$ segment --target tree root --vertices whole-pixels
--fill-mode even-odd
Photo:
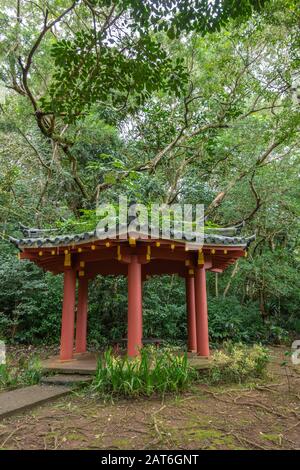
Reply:
[[[254,447],[261,450],[271,450],[268,448],[266,448],[257,443],[246,438],[241,436],[239,436],[236,434],[231,432],[231,433],[228,434],[231,435],[239,442],[243,445],[246,443],[249,446]]]
[[[223,400],[218,397],[216,393],[206,390],[206,393],[213,395],[214,398],[219,401],[226,404],[230,405],[234,404],[238,406],[247,406],[259,408],[269,413],[279,417],[282,418],[286,419],[289,417],[281,413],[271,409],[260,403],[242,402],[238,402],[237,400],[243,397],[239,396],[235,398],[237,399],[229,402],[228,400]]]
[[[286,419],[289,417],[281,413],[271,409],[260,403],[242,402],[234,402],[235,404],[259,408],[269,413],[282,418]]]
[[[1,448],[3,448],[10,438],[17,432],[22,428],[24,427],[23,425],[19,427],[14,429],[5,439],[2,443],[0,447]]]
[[[297,423],[293,425],[286,429],[286,432],[288,432],[293,429],[297,427],[299,424],[300,426],[300,421],[297,422]]]
[[[279,394],[280,392],[281,391],[273,390],[270,385],[267,386],[257,385],[256,384],[255,389],[262,391],[270,391],[268,392]],[[279,384],[275,384],[272,386],[277,386],[284,385],[283,383]]]

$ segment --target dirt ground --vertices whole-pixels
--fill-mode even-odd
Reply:
[[[188,392],[178,397],[170,396],[162,400],[157,398],[147,399],[104,401],[81,391],[23,414],[0,421],[0,449],[171,449],[300,449],[300,366],[294,367],[290,361],[284,357],[285,348],[273,348],[272,352],[273,360],[270,366],[270,377],[267,381],[242,387],[238,386],[217,387],[198,385]],[[280,365],[285,359],[289,362],[288,366]]]

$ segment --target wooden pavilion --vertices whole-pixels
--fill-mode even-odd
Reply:
[[[254,237],[247,238],[239,236],[241,226],[224,229],[209,229],[204,235],[204,243],[201,249],[195,248],[184,240],[177,240],[175,234],[167,238],[155,239],[143,236],[139,231],[124,237],[119,228],[118,235],[113,238],[109,238],[95,230],[74,235],[48,236],[46,230],[32,229],[22,226],[24,238],[17,239],[12,237],[10,239],[20,250],[19,257],[33,262],[46,271],[64,275],[64,283],[60,351],[60,361],[71,361],[74,353],[86,353],[87,343],[88,298],[88,282],[98,275],[122,275],[128,277],[128,322],[127,351],[129,356],[136,356],[142,346],[143,337],[142,328],[142,284],[150,275],[177,274],[186,280],[187,323],[188,327],[188,350],[204,357],[209,357],[209,346],[206,277],[206,271],[221,273],[239,258],[246,255],[248,245]],[[77,307],[76,304],[76,284],[78,284]]]

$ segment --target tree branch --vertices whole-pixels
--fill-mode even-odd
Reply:
[[[263,153],[256,161],[254,165],[250,168],[241,172],[236,178],[232,179],[224,190],[218,193],[218,194],[210,204],[205,212],[206,216],[210,215],[214,210],[220,206],[226,196],[235,185],[251,172],[255,173],[256,169],[261,165],[272,152],[276,148],[285,141],[286,135],[283,138],[270,144],[268,148]]]

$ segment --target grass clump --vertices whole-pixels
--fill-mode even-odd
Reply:
[[[129,397],[140,396],[150,396],[155,393],[162,395],[168,392],[179,392],[187,388],[196,377],[196,372],[188,364],[187,355],[181,355],[176,354],[170,349],[159,350],[144,347],[141,351],[139,357],[132,359],[126,357],[115,357],[110,349],[105,352],[103,358],[99,359],[97,366],[96,374],[92,384],[92,388],[99,393]]]
[[[225,383],[245,383],[250,381],[253,379],[263,378],[266,374],[267,366],[270,360],[269,352],[266,348],[260,345],[255,345],[251,347],[241,344],[225,343],[223,351],[216,351],[213,356],[211,366],[209,372],[209,381],[214,384]]]
[[[37,358],[32,358],[23,362],[21,366],[19,365],[14,365],[9,361],[4,364],[0,364],[0,390],[17,388],[23,386],[35,385],[35,384],[39,383],[42,375],[42,371],[39,359]]]

